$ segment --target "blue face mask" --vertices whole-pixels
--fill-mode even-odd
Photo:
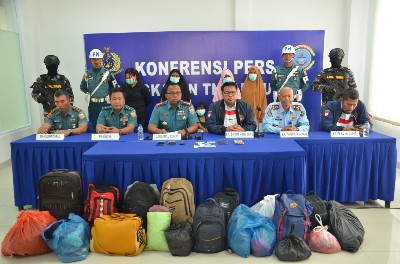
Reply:
[[[225,77],[223,80],[224,83],[229,82],[233,82],[233,79],[230,77]]]
[[[249,74],[249,78],[251,81],[255,81],[257,78],[257,74]]]
[[[130,79],[126,79],[126,83],[130,85],[132,85],[134,83],[134,79],[132,78],[128,78]]]
[[[170,79],[171,82],[174,83],[178,83],[180,79],[180,77],[175,77],[171,76]]]

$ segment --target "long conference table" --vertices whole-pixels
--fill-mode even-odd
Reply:
[[[138,141],[136,134],[122,136],[119,141],[92,141],[89,134],[71,136],[62,141],[35,141],[35,134],[11,143],[15,205],[19,207],[27,205],[37,206],[37,185],[40,177],[53,169],[66,169],[82,171],[83,187],[86,193],[87,183],[112,184],[118,186],[123,194],[128,185],[137,180],[156,184],[160,188],[166,179],[174,177],[184,177],[191,181],[194,188],[196,205],[206,200],[224,187],[232,187],[239,191],[242,203],[252,205],[262,199],[265,195],[285,192],[289,190],[304,194],[311,190],[326,200],[336,200],[340,202],[349,202],[382,199],[388,208],[394,197],[397,155],[395,138],[374,132],[367,138],[331,138],[328,132],[310,132],[308,138],[279,139],[279,135],[267,134],[263,138],[243,139],[245,145],[235,145],[232,139],[228,139],[228,145],[219,145],[218,141],[224,140],[223,136],[204,133],[203,141],[216,141],[216,148],[194,148],[195,139],[187,140],[185,145],[171,145],[157,146],[155,141]]]

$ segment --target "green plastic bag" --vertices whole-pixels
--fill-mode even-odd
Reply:
[[[169,252],[169,248],[164,232],[170,225],[171,221],[171,212],[147,212],[147,234],[146,232],[147,239],[147,243],[145,249],[146,250],[161,251],[165,251]]]

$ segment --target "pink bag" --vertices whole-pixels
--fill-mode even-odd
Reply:
[[[336,253],[342,250],[339,243],[335,236],[331,234],[328,230],[328,226],[324,226],[322,225],[322,221],[320,215],[316,214],[315,217],[318,222],[320,226],[315,227],[310,233],[307,239],[307,243],[308,243],[310,249],[315,252],[330,254],[331,253]]]

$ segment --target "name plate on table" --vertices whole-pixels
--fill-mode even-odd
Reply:
[[[181,140],[181,136],[183,135],[176,133],[168,133],[166,134],[153,134],[153,140]]]
[[[360,137],[360,135],[359,131],[331,131],[330,133],[331,137],[337,138],[340,137],[338,138],[345,137],[356,137],[356,138]]]
[[[252,131],[245,131],[241,132],[225,132],[225,138],[254,138],[254,132]]]
[[[92,140],[118,140],[120,139],[120,135],[117,133],[106,133],[102,134],[92,134],[91,139]]]
[[[64,140],[65,137],[64,134],[36,134],[36,140]]]
[[[280,131],[280,138],[308,138],[308,131]]]

